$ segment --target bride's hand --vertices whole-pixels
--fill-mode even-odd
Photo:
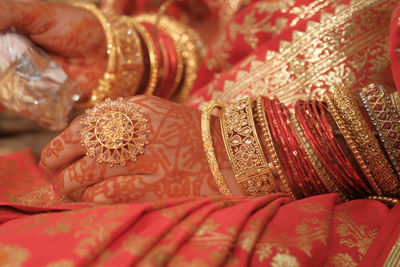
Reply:
[[[37,44],[43,47],[50,55],[55,60],[62,66],[69,76],[76,80],[87,95],[91,90],[97,86],[97,82],[104,72],[107,60],[104,35],[103,30],[96,17],[86,10],[63,4],[53,3],[44,3],[39,1],[29,0],[0,0],[0,30],[12,28],[27,36]]]
[[[63,133],[48,144],[42,152],[41,163],[44,169],[49,173],[62,195],[69,195],[78,200],[108,203],[176,197],[206,196],[219,195],[208,165],[203,146],[200,123],[201,112],[197,110],[151,96],[136,96],[129,100],[140,106],[141,110],[149,119],[150,132],[149,144],[145,146],[144,154],[138,156],[135,162],[129,161],[125,167],[118,166],[109,167],[104,163],[98,164],[95,159],[85,155],[85,150],[80,144],[80,127],[79,118],[73,122]],[[214,119],[211,124],[215,151],[220,167],[229,186],[235,195],[242,195],[238,184],[234,182],[232,170],[224,148],[218,119]]]

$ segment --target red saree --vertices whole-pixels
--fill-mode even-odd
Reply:
[[[85,265],[108,266],[160,266],[164,265],[177,266],[267,266],[356,266],[361,263],[370,266],[369,262],[384,263],[400,233],[398,222],[400,218],[400,210],[398,206],[391,210],[381,203],[373,200],[356,200],[342,204],[334,193],[291,202],[285,194],[274,194],[256,198],[214,198],[174,199],[152,202],[110,205],[93,205],[82,203],[71,203],[57,198],[27,150],[0,158],[1,197],[0,220],[0,266],[81,266]],[[32,188],[38,188],[29,194],[22,193]]]
[[[109,205],[96,205],[85,203],[73,203],[59,197],[28,151],[0,157],[0,266],[81,266],[85,265],[108,266],[221,266],[383,266],[395,266],[400,264],[400,206],[389,209],[381,203],[373,200],[358,200],[341,203],[335,194],[322,195],[293,202],[284,194],[274,194],[256,198],[222,198],[171,199],[152,202]],[[266,1],[253,1],[242,9],[223,29],[221,34],[211,43],[209,51],[202,65],[194,91],[186,103],[194,107],[213,97],[228,101],[239,95],[248,94],[277,94],[287,105],[302,97],[317,97],[339,85],[355,88],[363,86],[372,81],[393,85],[386,39],[389,35],[390,13],[397,1],[393,0],[270,0]],[[397,30],[392,28],[391,51],[397,50]]]

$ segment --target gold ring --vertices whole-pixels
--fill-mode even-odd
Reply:
[[[116,100],[112,100],[108,98],[103,102],[97,104],[92,108],[86,110],[86,116],[80,120],[81,126],[80,132],[82,145],[87,150],[86,155],[93,158],[96,158],[98,163],[106,163],[111,167],[117,165],[125,166],[127,161],[135,161],[138,154],[144,154],[144,147],[148,142],[150,131],[148,120],[142,113],[139,107],[132,103],[123,101],[122,96]]]

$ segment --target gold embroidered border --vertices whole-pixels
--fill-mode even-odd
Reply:
[[[268,51],[265,56],[265,60],[254,60],[247,61],[248,66],[239,70],[235,69],[230,73],[235,74],[234,80],[225,80],[222,91],[212,93],[212,98],[219,98],[224,102],[228,102],[236,97],[269,93],[277,95],[283,103],[288,104],[294,103],[298,99],[309,97],[315,97],[319,98],[327,91],[331,91],[338,86],[352,87],[360,80],[368,78],[378,80],[389,64],[389,56],[387,43],[385,38],[388,34],[392,7],[396,4],[396,0],[353,0],[347,5],[337,5],[334,14],[322,13],[320,22],[308,21],[306,32],[294,31],[292,35],[292,42],[281,41],[279,52]],[[194,103],[199,99],[193,99]]]

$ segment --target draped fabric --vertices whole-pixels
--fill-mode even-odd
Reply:
[[[44,173],[37,165],[29,150],[0,157],[0,266],[73,266],[77,265],[116,266],[129,266],[133,264],[140,266],[312,266],[396,266],[400,258],[400,206],[390,209],[374,200],[356,200],[342,204],[335,194],[321,195],[293,202],[285,194],[273,194],[255,198],[222,197],[218,198],[173,199],[151,202],[104,205],[72,202],[59,196]],[[196,107],[205,101],[215,98],[228,102],[238,96],[263,94],[278,95],[284,103],[289,104],[300,98],[314,97],[319,98],[338,85],[356,89],[374,81],[394,87],[392,68],[398,84],[398,9],[396,7],[391,25],[391,13],[397,0],[321,0],[203,1],[221,21],[223,16],[218,5],[235,2],[226,12],[236,13],[231,20],[222,22],[220,34],[212,41],[200,69],[196,84],[186,104]],[[388,43],[390,31],[390,55]]]
[[[264,266],[344,266],[358,266],[368,254],[369,248],[378,239],[383,226],[394,216],[399,217],[398,208],[391,211],[381,203],[373,200],[357,200],[342,204],[335,193],[292,202],[285,194],[273,194],[255,198],[224,197],[216,198],[174,199],[152,202],[110,205],[97,205],[81,203],[69,203],[60,199],[52,199],[51,190],[31,195],[18,193],[35,186],[41,189],[46,188],[45,179],[30,157],[28,150],[1,158],[1,175],[0,242],[0,266],[80,266],[84,265],[107,266],[161,266],[167,264],[171,266]],[[21,168],[20,172],[15,171],[16,166]]]

